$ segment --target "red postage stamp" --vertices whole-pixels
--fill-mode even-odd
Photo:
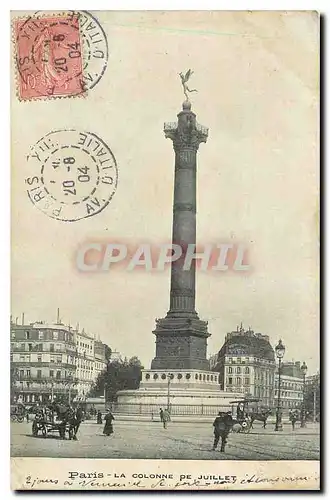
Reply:
[[[18,74],[18,96],[20,100],[28,100],[37,98],[64,97],[76,96],[84,93],[95,85],[104,73],[107,62],[107,44],[104,33],[98,22],[88,12],[72,12],[72,13],[53,15],[35,15],[23,20],[16,20],[14,24],[16,47],[16,59]]]

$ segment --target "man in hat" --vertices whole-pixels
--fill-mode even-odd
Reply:
[[[213,423],[214,431],[214,438],[213,451],[215,451],[221,437],[221,447],[220,451],[225,453],[225,446],[227,442],[228,435],[233,424],[232,416],[230,412],[219,412]]]

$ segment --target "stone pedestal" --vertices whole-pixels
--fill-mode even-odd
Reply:
[[[235,393],[221,391],[219,385],[219,374],[214,372],[199,370],[143,370],[141,383],[139,390],[129,390],[119,391],[116,410],[122,414],[126,414],[146,416],[154,414],[158,414],[160,408],[169,408],[171,415],[174,416],[195,415],[196,417],[203,416],[208,416],[213,417],[220,411],[227,411],[231,410],[231,401],[241,396]]]

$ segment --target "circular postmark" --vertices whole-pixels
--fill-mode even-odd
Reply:
[[[19,77],[19,93],[22,100],[44,97],[63,97],[84,94],[98,83],[106,70],[108,58],[108,47],[107,38],[103,29],[97,20],[88,11],[74,11],[51,13],[44,11],[39,11],[25,20],[16,20],[15,25],[16,49],[16,60]]]
[[[29,175],[25,180],[28,195],[33,204],[40,210],[52,218],[67,222],[74,222],[100,213],[109,203],[115,193],[118,180],[118,170],[115,158],[108,146],[94,133],[71,130],[58,130],[51,132],[37,142],[32,148],[28,157]]]

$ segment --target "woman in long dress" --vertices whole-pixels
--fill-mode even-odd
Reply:
[[[111,435],[114,431],[113,430],[113,426],[112,421],[114,420],[114,416],[112,414],[110,410],[109,409],[104,418],[105,422],[104,431],[103,429],[103,434],[107,436]]]

